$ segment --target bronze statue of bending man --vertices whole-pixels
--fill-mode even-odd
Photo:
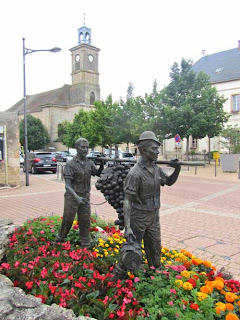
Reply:
[[[91,175],[100,175],[104,166],[103,161],[98,170],[91,160],[86,158],[88,152],[89,146],[88,140],[84,138],[80,138],[75,142],[75,147],[77,150],[77,155],[67,162],[64,171],[65,186],[66,190],[64,197],[64,208],[63,219],[57,236],[55,242],[63,242],[70,230],[76,214],[77,212],[79,227],[79,235],[81,247],[89,248],[90,244],[89,230],[90,226],[90,203]]]

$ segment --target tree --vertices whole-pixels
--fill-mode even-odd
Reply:
[[[222,146],[229,149],[229,153],[240,153],[240,128],[238,125],[232,126],[233,125],[229,125],[222,131],[221,135],[224,139],[225,137],[225,141],[221,141]]]
[[[47,130],[43,124],[42,124],[41,120],[36,118],[29,114],[28,113],[27,118],[28,147],[28,151],[33,150],[31,151],[37,150],[44,149],[49,142],[50,142],[50,138]],[[20,122],[19,126],[20,132],[20,141],[21,145],[25,145],[24,130],[24,120],[23,118]]]
[[[117,102],[113,102],[112,95],[109,95],[105,101],[96,101],[94,105],[95,105],[95,109],[90,112],[90,124],[89,129],[91,133],[91,137],[96,141],[96,145],[105,146],[112,146],[110,145],[121,143],[121,142],[117,128],[115,127],[117,115],[119,110],[119,105]]]
[[[223,128],[224,123],[228,121],[228,114],[223,110],[223,106],[226,99],[218,94],[216,88],[211,86],[210,78],[205,73],[201,72],[197,74],[191,69],[193,61],[182,59],[180,67],[176,62],[172,66],[170,74],[171,80],[170,84],[162,90],[161,94],[164,107],[163,107],[159,121],[163,130],[166,135],[171,138],[178,134],[187,140],[186,153],[188,157],[189,143],[189,137],[192,136],[193,138],[200,139],[206,136],[213,137],[218,135]]]

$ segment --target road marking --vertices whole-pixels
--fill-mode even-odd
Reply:
[[[11,198],[18,197],[22,197],[35,195],[46,194],[53,193],[62,192],[65,190],[53,190],[55,191],[50,191],[36,192],[21,194],[14,195],[10,195],[0,196],[0,199]]]
[[[163,210],[161,210],[161,214],[159,215],[163,216],[168,214],[171,213],[181,210],[186,210],[191,207],[198,205],[200,203],[194,202],[189,202],[183,205],[180,205],[169,209]]]
[[[199,200],[204,202],[210,200],[221,196],[233,191],[239,190],[240,188],[240,186],[237,186],[230,188],[223,191],[222,191],[215,193],[212,194],[207,196],[200,199]]]
[[[214,211],[203,209],[193,208],[189,208],[191,209],[185,209],[188,211],[204,213],[212,215],[215,215],[229,218],[240,219],[240,214],[235,214],[225,213]]]

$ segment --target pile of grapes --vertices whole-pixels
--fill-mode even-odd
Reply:
[[[115,208],[118,214],[118,220],[115,221],[115,224],[118,225],[120,230],[124,230],[124,222],[123,207],[124,197],[123,184],[126,177],[132,165],[121,163],[117,164],[110,165],[103,170],[100,177],[97,181],[95,185],[97,189],[103,193],[105,198],[108,202],[111,205]]]

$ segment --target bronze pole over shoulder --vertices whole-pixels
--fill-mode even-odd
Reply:
[[[109,161],[116,162],[123,162],[134,163],[138,162],[136,160],[128,159],[111,158],[105,157],[88,157],[88,159],[95,160],[102,160],[105,162]],[[205,162],[203,161],[177,161],[177,164],[185,166],[205,166]],[[174,163],[174,161],[163,160],[159,160],[154,162],[157,164],[166,164],[168,165]]]

